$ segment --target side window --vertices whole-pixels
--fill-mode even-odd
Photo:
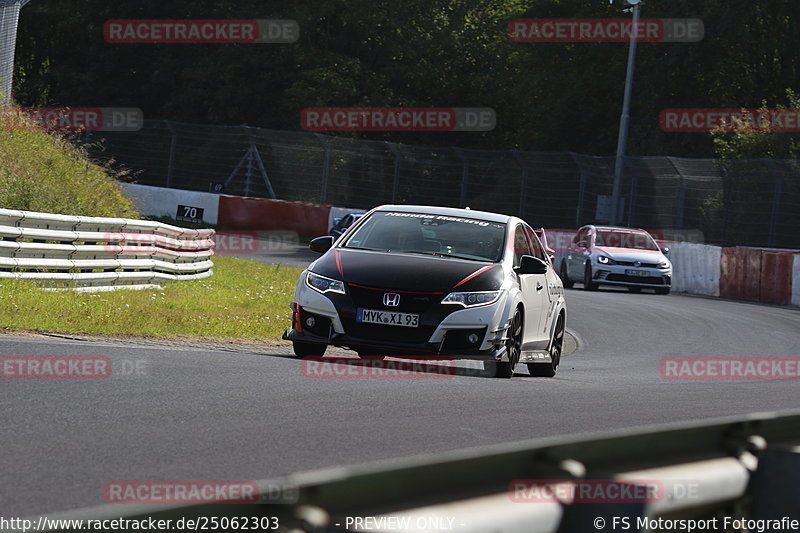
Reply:
[[[546,262],[548,261],[543,247],[538,237],[532,229],[528,227],[525,227],[525,231],[531,244],[531,255],[540,259]]]
[[[514,267],[519,266],[522,255],[533,255],[530,245],[523,226],[520,224],[515,228],[514,243]]]
[[[576,234],[575,240],[576,246],[583,242],[588,247],[589,243],[588,229],[582,229]]]

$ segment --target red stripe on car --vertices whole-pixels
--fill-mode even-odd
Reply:
[[[468,276],[452,287],[456,288],[466,283],[484,272],[493,268],[497,265],[490,265],[483,267]]]

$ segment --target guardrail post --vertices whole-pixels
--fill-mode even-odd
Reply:
[[[463,208],[466,207],[466,203],[467,191],[469,175],[469,167],[468,162],[461,149],[456,147],[452,147],[453,151],[455,151],[458,156],[461,160],[463,165],[462,172],[462,178],[460,196],[459,207]]]
[[[169,158],[168,165],[166,180],[166,187],[169,188],[171,187],[173,172],[176,149],[177,141],[177,137],[175,133],[172,125],[170,121],[165,120],[164,122],[170,132],[171,137]]]
[[[398,149],[395,144],[388,141],[385,141],[387,145],[392,152],[394,156],[394,171],[393,180],[392,199],[392,203],[397,203],[397,200],[399,193],[400,165],[401,163],[401,155]]]
[[[324,136],[318,133],[314,133],[314,134],[322,146],[324,151],[320,193],[320,204],[326,204],[329,174],[330,162],[330,150]]]

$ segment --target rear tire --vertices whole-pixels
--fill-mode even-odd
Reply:
[[[584,286],[584,290],[589,291],[594,291],[598,289],[598,284],[592,281],[592,270],[590,262],[587,261],[585,267],[583,283]]]
[[[327,348],[327,344],[321,343],[314,343],[298,341],[293,341],[293,350],[295,355],[299,357],[319,357],[323,356]]]
[[[564,288],[573,288],[574,282],[569,279],[566,264],[564,260],[562,260],[559,271],[559,276],[561,279]]]
[[[666,295],[670,293],[671,288],[669,287],[665,287],[663,288],[657,288],[655,289],[655,293],[661,295]]]
[[[376,352],[371,351],[367,350],[362,350],[357,352],[359,358],[369,360],[384,360],[386,356],[385,355],[381,355]]]
[[[547,363],[528,363],[527,365],[530,375],[536,377],[554,377],[560,362],[561,353],[563,348],[563,343],[565,328],[564,319],[564,315],[560,314],[558,318],[550,345],[550,352],[551,362]]]

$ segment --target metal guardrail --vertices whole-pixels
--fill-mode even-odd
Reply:
[[[389,466],[366,466],[329,469],[258,484],[262,491],[258,505],[216,503],[199,505],[109,505],[61,514],[57,519],[198,519],[202,517],[277,517],[283,532],[392,531],[414,532],[448,530],[463,533],[585,533],[595,531],[687,530],[687,524],[655,527],[653,520],[719,520],[716,528],[704,530],[741,531],[722,527],[724,517],[753,520],[800,520],[800,410],[787,414],[768,413],[673,425],[653,429],[617,432],[582,438],[554,438],[526,443],[505,444],[417,459],[393,461]],[[644,501],[607,501],[571,503],[560,500],[514,501],[514,486],[521,480],[552,480],[557,479],[576,484],[607,480],[633,485],[654,481],[662,485],[661,498]],[[275,494],[292,494],[291,501],[271,505]],[[370,517],[370,527],[354,527],[355,519]],[[773,526],[770,531],[791,530]],[[620,521],[627,517],[628,527]]]
[[[201,279],[212,275],[213,229],[186,229],[157,222],[120,218],[74,216],[4,209],[0,209],[0,279],[38,280],[48,287],[74,288],[78,290],[111,290],[122,287],[144,288],[158,286],[159,282]]]

